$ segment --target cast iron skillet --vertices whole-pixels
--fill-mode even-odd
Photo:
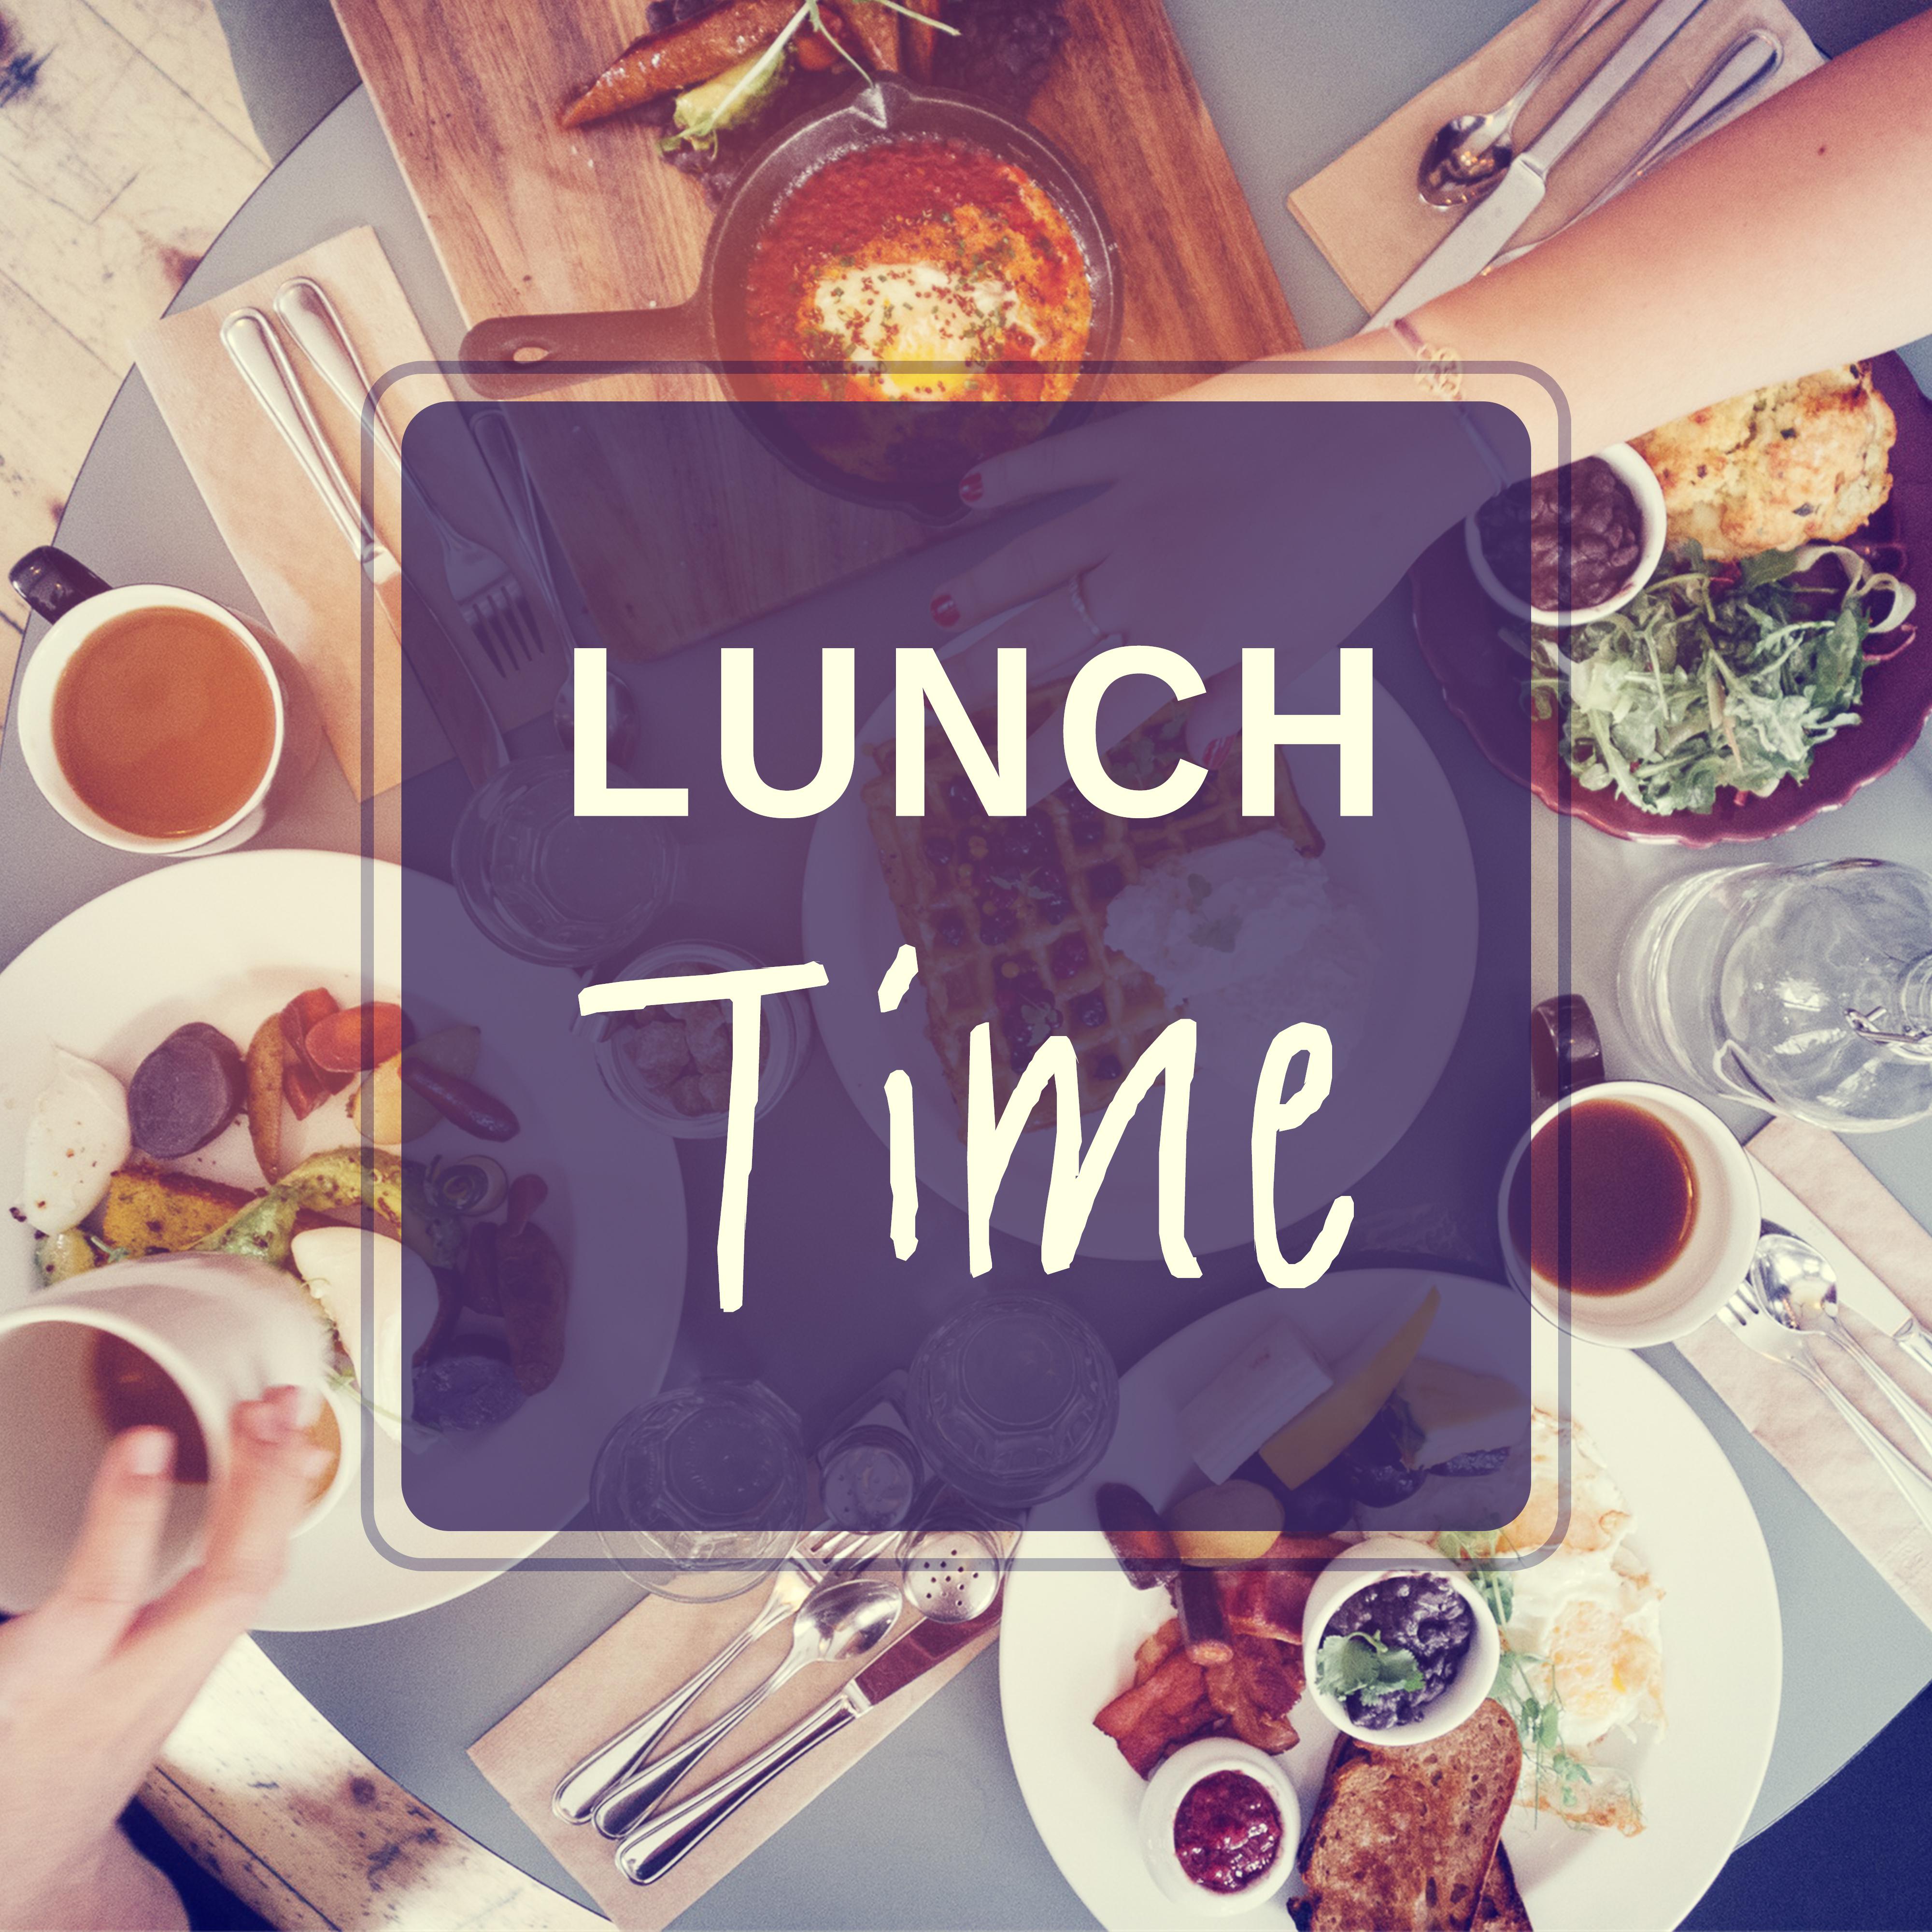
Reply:
[[[465,374],[478,392],[496,397],[527,396],[643,362],[692,362],[717,374],[750,430],[790,469],[829,492],[853,500],[903,509],[928,524],[947,524],[963,514],[953,476],[880,482],[854,476],[830,461],[800,434],[794,410],[752,396],[740,303],[753,249],[780,202],[805,177],[837,157],[883,140],[924,137],[958,140],[1013,164],[1032,178],[1060,208],[1084,252],[1092,292],[1092,321],[1084,361],[1104,365],[1118,346],[1121,304],[1120,265],[1115,240],[1096,196],[1074,164],[1036,130],[968,95],[886,74],[779,134],[747,168],[717,212],[694,295],[678,308],[495,318],[478,325],[466,335],[460,352]],[[1069,426],[1090,407],[1103,372],[1087,371],[1053,420],[1055,430]],[[941,410],[998,409],[1003,404],[883,403],[810,406]]]

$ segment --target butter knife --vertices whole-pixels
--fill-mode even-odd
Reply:
[[[328,441],[268,318],[259,310],[244,308],[228,316],[220,332],[224,347],[253,394],[276,426],[352,548],[392,624],[430,706],[472,785],[479,785],[510,760],[502,734],[473,674],[428,603],[418,604],[419,621],[404,625],[401,598],[405,575],[399,559],[382,542],[363,514],[361,502]]]
[[[971,1622],[952,1624],[922,1622],[892,1644],[824,1703],[732,1771],[702,1787],[688,1800],[644,1823],[622,1840],[614,1856],[617,1869],[634,1883],[646,1886],[664,1876],[746,1802],[804,1756],[883,1702],[910,1685],[996,1623],[1000,1610],[998,1604]]]
[[[1464,215],[1454,230],[1370,319],[1366,328],[1381,328],[1469,280],[1486,268],[1540,206],[1550,172],[1708,1],[1659,0],[1538,139],[1515,158],[1494,191]]]

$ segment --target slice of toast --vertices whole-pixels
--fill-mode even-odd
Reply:
[[[1475,1932],[1532,1932],[1532,1923],[1517,1886],[1504,1849],[1498,1844],[1485,1880],[1474,1924]]]
[[[1376,1746],[1340,1738],[1301,1848],[1301,1874],[1310,1896],[1298,1904],[1296,1917],[1308,1932],[1471,1932],[1521,1772],[1522,1748],[1515,1721],[1492,1699],[1455,1731],[1432,1743],[1402,1747]],[[1511,1879],[1497,1909],[1505,1912],[1515,1889]]]

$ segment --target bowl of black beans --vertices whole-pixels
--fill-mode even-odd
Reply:
[[[1490,600],[1518,620],[1553,628],[1583,625],[1610,614],[1630,600],[1650,578],[1660,560],[1666,536],[1666,508],[1660,485],[1642,456],[1628,444],[1616,444],[1566,466],[1516,483],[1492,498],[1466,520],[1466,547],[1472,569]]]
[[[1423,1541],[1394,1535],[1373,1535],[1352,1546],[1329,1564],[1316,1580],[1304,1616],[1304,1654],[1309,1689],[1318,1707],[1339,1731],[1366,1742],[1397,1746],[1426,1743],[1460,1726],[1489,1694],[1496,1674],[1501,1646],[1494,1618],[1480,1594],[1453,1562]]]

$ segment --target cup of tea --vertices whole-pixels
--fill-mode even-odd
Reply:
[[[284,645],[217,602],[189,590],[152,584],[110,588],[63,552],[44,549],[23,558],[10,574],[15,588],[52,626],[28,661],[20,682],[16,715],[23,756],[44,796],[76,830],[118,849],[154,856],[204,855],[232,849],[254,837],[307,776],[320,743],[320,718],[300,668]]]
[[[158,1595],[198,1561],[212,1494],[228,1472],[230,1417],[234,1406],[282,1384],[319,1389],[324,1395],[310,1434],[336,1456],[314,1485],[304,1528],[321,1520],[352,1480],[357,1431],[352,1408],[324,1387],[326,1330],[307,1294],[284,1272],[248,1256],[188,1254],[122,1261],[0,1314],[0,1610],[22,1612],[44,1600],[61,1575],[78,1535],[91,1484],[110,1441],[130,1426],[163,1426],[176,1436],[173,1487],[152,1585]]]
[[[1702,1104],[1662,1084],[1613,1080],[1581,1088],[1546,1108],[1517,1146],[1506,1167],[1498,1204],[1499,1238],[1511,1281],[1545,1316],[1586,1340],[1618,1347],[1649,1346],[1682,1337],[1707,1321],[1744,1280],[1760,1233],[1760,1196],[1749,1157],[1724,1123]]]

